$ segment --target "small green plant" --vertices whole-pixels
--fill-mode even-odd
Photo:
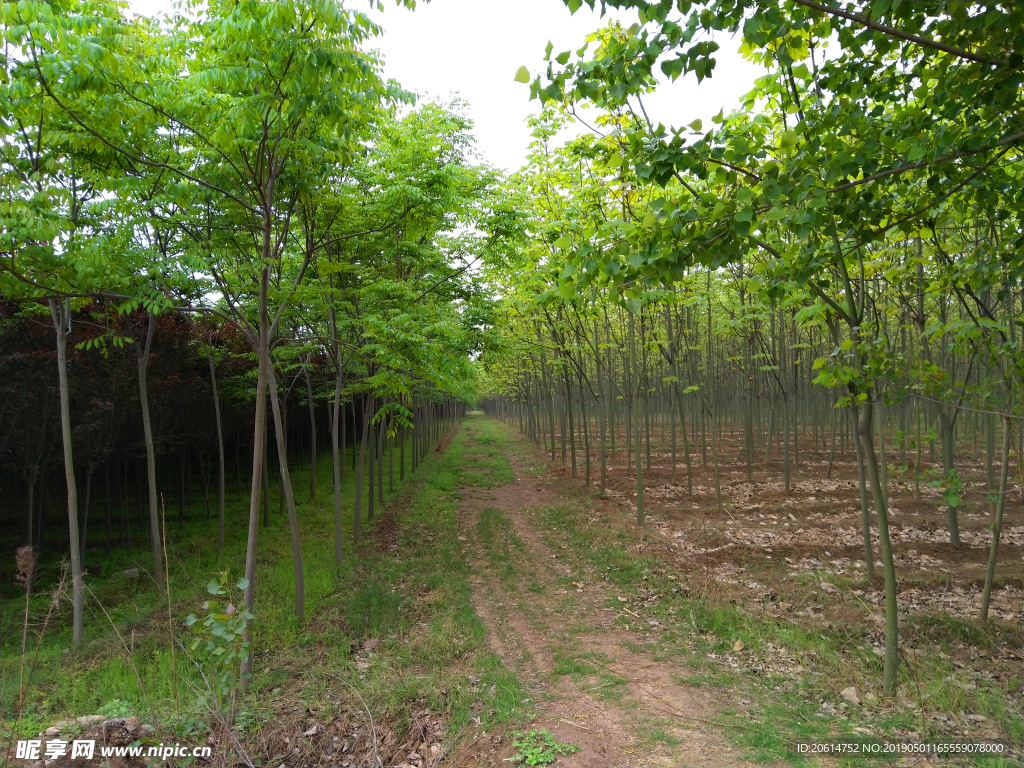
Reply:
[[[944,499],[949,506],[954,508],[958,507],[961,501],[964,488],[963,483],[957,471],[953,469],[947,474],[938,470],[929,470],[926,474],[927,477],[936,478],[928,483],[929,486],[940,489]]]
[[[579,745],[564,744],[557,742],[549,731],[543,729],[538,731],[532,730],[525,734],[518,732],[514,735],[512,743],[518,751],[511,759],[518,764],[532,767],[539,766],[545,766],[555,762],[559,756],[571,754],[580,750]]]
[[[248,581],[241,577],[232,587],[229,583],[229,571],[225,570],[207,584],[207,591],[213,596],[226,596],[225,605],[212,599],[202,606],[208,612],[203,620],[192,614],[186,618],[186,623],[197,636],[190,646],[195,659],[204,671],[208,686],[205,695],[200,695],[197,706],[204,709],[208,707],[214,711],[225,711],[225,704],[234,701],[236,692],[241,682],[240,667],[248,658],[250,643],[245,638],[247,623],[253,616],[245,608],[239,609],[230,602],[231,592],[241,593],[248,585]],[[236,601],[244,606],[242,595],[238,593]]]
[[[98,709],[98,713],[108,718],[129,718],[136,714],[134,708],[127,702],[121,699],[112,699],[104,704]]]

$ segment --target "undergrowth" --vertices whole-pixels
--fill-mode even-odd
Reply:
[[[242,741],[281,724],[280,704],[297,700],[328,718],[363,705],[402,736],[415,710],[428,710],[445,718],[452,739],[472,720],[486,726],[525,719],[527,701],[514,676],[487,650],[483,627],[471,609],[468,565],[457,538],[456,513],[465,438],[460,430],[445,453],[430,454],[402,486],[395,470],[396,490],[377,506],[377,520],[364,528],[363,542],[353,548],[351,538],[353,479],[350,473],[343,487],[343,509],[348,510],[343,568],[337,572],[333,563],[333,499],[329,453],[322,458],[317,476],[322,479],[315,500],[296,494],[305,568],[307,621],[302,625],[293,615],[294,588],[287,520],[274,512],[268,528],[261,527],[254,608],[254,672],[249,693],[234,721]],[[139,715],[144,720],[194,735],[203,729],[203,718],[193,717],[200,677],[178,653],[178,708],[169,642],[166,594],[159,594],[143,569],[149,553],[136,548],[133,555],[116,550],[109,559],[90,552],[90,567],[109,575],[87,577],[86,630],[82,646],[70,648],[70,606],[61,606],[41,642],[39,663],[28,687],[19,734],[33,736],[54,721],[98,712],[109,716]],[[200,521],[201,503],[188,510],[185,524],[168,539],[172,621],[182,642],[186,641],[185,616],[200,611],[211,575],[227,569],[242,571],[248,506],[243,498],[229,498],[226,508],[226,549],[221,555],[208,545],[213,522]],[[0,707],[5,739],[18,724],[10,719],[16,707],[21,651],[20,612],[14,601],[5,601],[0,648]],[[42,585],[30,605],[29,648],[34,648],[36,626],[50,604]],[[295,489],[308,487],[308,469],[292,471]],[[126,579],[118,573],[129,567],[140,568],[142,578]]]

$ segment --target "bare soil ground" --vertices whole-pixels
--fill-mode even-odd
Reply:
[[[862,534],[859,484],[854,457],[837,457],[827,479],[828,452],[802,451],[800,464],[792,467],[790,491],[786,493],[781,462],[754,462],[752,480],[748,482],[741,441],[727,440],[719,447],[722,506],[717,505],[713,471],[694,456],[693,493],[687,491],[686,469],[680,454],[673,477],[670,453],[653,452],[650,467],[644,466],[645,502],[667,558],[685,573],[708,572],[729,596],[757,610],[781,616],[799,616],[825,623],[857,619],[862,611],[849,612],[851,604],[864,609],[875,628],[872,645],[880,649],[884,603],[876,526],[872,526],[873,559],[876,565],[875,580],[838,592],[827,586],[831,577],[862,578],[866,568]],[[962,547],[949,544],[948,511],[939,489],[907,477],[889,477],[890,529],[899,584],[900,606],[904,617],[938,613],[969,621],[978,618],[991,541],[991,512],[986,498],[984,456],[958,456],[957,468],[967,487],[958,514]],[[989,616],[1019,639],[1024,605],[1022,551],[1024,544],[1024,501],[1019,483],[1010,483]],[[608,468],[608,494],[635,514],[635,469],[621,450]],[[1006,669],[990,671],[1011,677],[1024,659],[1020,641],[1000,648],[995,660],[1006,662]],[[807,574],[818,575],[818,590],[806,590]],[[923,462],[923,469],[942,467]]]

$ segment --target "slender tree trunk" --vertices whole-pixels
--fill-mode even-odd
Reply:
[[[1001,461],[999,485],[995,504],[994,517],[992,528],[992,541],[983,590],[980,618],[983,624],[987,623],[990,600],[996,565],[1007,491],[1010,451],[1013,428],[1012,421],[1007,417],[1003,418],[1003,439],[1000,455]]]
[[[883,688],[887,694],[892,692],[895,684],[898,664],[898,633],[897,588],[895,569],[888,525],[888,512],[886,500],[882,491],[878,463],[875,455],[872,428],[873,418],[870,394],[867,402],[861,408],[858,430],[861,445],[866,465],[877,514],[880,550],[885,583],[885,646],[883,680]]]
[[[365,462],[367,450],[367,441],[370,428],[369,419],[373,411],[372,396],[366,395],[363,408],[362,430],[358,462],[358,466],[356,470],[356,483],[354,509],[353,543],[358,546],[361,529],[361,520]]]
[[[151,311],[148,317],[148,326],[144,346],[137,346],[137,359],[138,381],[146,450],[147,477],[149,496],[149,517],[150,541],[153,565],[153,574],[158,590],[162,591],[164,587],[164,572],[162,562],[161,537],[159,523],[159,503],[156,476],[156,458],[148,400],[147,366],[156,325],[155,313]]]
[[[375,513],[376,459],[376,429],[372,422],[373,413],[371,413],[371,421],[367,423],[368,437],[368,448],[367,455],[368,459],[367,476],[367,522],[372,521]],[[429,439],[429,433],[425,436]]]
[[[378,505],[383,509],[384,496],[383,485],[383,478],[384,456],[386,437],[386,425],[383,416],[377,435],[377,455],[376,459],[377,463],[377,493]]]
[[[211,351],[208,356],[211,378],[211,385],[214,398],[216,430],[218,443],[218,551],[222,553],[225,543],[225,504],[226,488],[225,449],[218,389],[214,359]]]
[[[315,404],[312,383],[308,364],[305,368],[305,378],[307,389],[308,406],[310,418],[310,499],[314,499],[316,491],[317,433],[317,426],[315,416]]]
[[[69,385],[67,369],[67,336],[70,323],[70,302],[61,303],[55,299],[48,299],[56,335],[62,437],[67,495],[73,599],[73,644],[77,646],[81,643],[84,625],[84,591],[78,523],[77,487],[74,468]]]
[[[830,479],[835,456],[836,440],[837,414],[837,409],[833,408],[831,424],[831,445],[827,470],[827,479]]]
[[[642,472],[642,448],[639,433],[640,428],[639,409],[640,405],[639,400],[640,378],[637,370],[635,342],[635,318],[631,312],[629,317],[630,329],[630,362],[631,390],[633,431],[635,435],[635,460],[637,524],[643,526],[645,521],[643,476]]]
[[[341,402],[341,393],[344,384],[342,363],[339,355],[340,351],[336,342],[334,346],[336,366],[335,388],[331,416],[331,437],[333,476],[335,539],[335,568],[341,568],[343,551],[341,495],[342,470],[344,462],[344,458],[340,453],[339,437],[342,426],[340,422],[343,411],[343,406]],[[331,311],[333,321],[333,307]],[[336,330],[333,330],[336,339]]]
[[[862,538],[865,551],[866,577],[870,582],[874,577],[874,564],[871,537],[871,520],[869,506],[865,460],[859,437],[855,437],[855,450],[858,472],[861,507]],[[854,434],[858,434],[858,409],[855,407],[849,411]]]
[[[279,460],[280,479],[286,504],[293,556],[295,585],[295,613],[300,622],[304,620],[304,574],[301,549],[301,542],[294,497],[289,470],[283,415],[278,396],[275,373],[271,364],[268,368],[268,382],[273,413]]]
[[[568,427],[570,439],[570,452],[572,473],[573,477],[577,476],[576,443],[576,429],[574,420],[573,399],[571,380],[567,367],[564,372],[565,390],[566,394],[565,403],[568,420]]]
[[[270,364],[270,326],[268,312],[269,271],[271,226],[269,215],[265,213],[263,225],[263,245],[264,265],[261,271],[259,303],[259,334],[257,351],[258,367],[254,424],[253,455],[245,568],[246,585],[244,591],[245,604],[249,613],[253,614],[257,547],[258,539],[261,483],[265,475],[266,404],[268,371]],[[242,665],[242,690],[247,692],[252,670],[252,655]],[[252,643],[252,619],[247,625],[246,640]]]

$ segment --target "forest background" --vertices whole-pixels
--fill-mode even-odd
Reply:
[[[899,584],[890,532],[890,487],[897,480],[942,519],[950,550],[977,548],[980,627],[988,627],[992,588],[1020,588],[1019,535],[1000,544],[1007,510],[1020,505],[1024,365],[1020,167],[1024,11],[1009,3],[817,3],[809,1],[608,2],[638,19],[596,30],[579,50],[545,52],[546,66],[510,72],[539,103],[527,165],[510,175],[475,162],[471,126],[459,102],[423,104],[381,73],[374,20],[335,2],[187,4],[172,18],[129,17],[117,3],[4,3],[2,338],[0,465],[8,544],[32,548],[3,561],[5,721],[56,712],[24,682],[31,633],[51,659],[173,608],[169,581],[188,591],[172,561],[190,548],[214,577],[209,592],[241,590],[237,611],[197,620],[221,683],[196,696],[220,712],[250,681],[253,616],[276,614],[267,630],[295,634],[348,576],[346,555],[383,501],[426,458],[470,403],[483,402],[550,452],[604,490],[616,439],[631,458],[630,509],[643,526],[654,423],[675,482],[678,463],[692,495],[697,452],[716,508],[723,508],[719,447],[734,445],[750,483],[775,453],[785,493],[805,440],[829,457],[853,452],[864,576],[880,572],[884,623],[878,674],[883,692],[893,692],[901,661]],[[730,35],[765,72],[735,111],[674,128],[661,125],[644,100],[662,78],[713,78],[718,43]],[[317,468],[331,476],[325,549],[305,564],[300,501],[317,496]],[[275,570],[274,605],[260,605],[259,531],[276,525],[287,545],[287,568]],[[960,536],[960,510],[973,492],[985,514],[983,539]],[[569,121],[595,115],[585,134],[564,144],[552,141]],[[971,451],[984,457],[979,479],[957,464]],[[161,651],[150,674],[178,686]],[[99,591],[113,614],[86,605]]]

